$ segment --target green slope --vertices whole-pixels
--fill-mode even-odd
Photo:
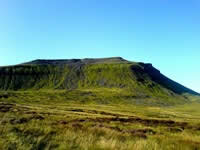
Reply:
[[[87,89],[94,92],[96,88],[97,89],[107,95],[111,100],[112,94],[109,90],[115,89],[115,99],[117,94],[119,99],[122,97],[127,100],[128,99],[141,99],[143,100],[150,99],[153,101],[167,102],[174,103],[186,102],[190,101],[189,97],[196,96],[198,97],[199,94],[169,79],[163,75],[156,69],[150,64],[139,63],[127,61],[119,57],[114,58],[94,59],[83,59],[61,60],[37,60],[19,65],[3,67],[0,68],[0,89],[4,91],[7,90],[60,90],[64,89],[67,90],[73,90],[78,89],[82,91]],[[104,89],[108,89],[107,91]]]

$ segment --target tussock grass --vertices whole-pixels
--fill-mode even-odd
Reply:
[[[44,149],[73,150],[133,150],[131,149],[138,150],[177,150],[200,149],[199,109],[200,104],[194,103],[187,105],[164,107],[140,105],[136,105],[133,103],[116,103],[117,100],[104,103],[97,101],[90,101],[84,102],[80,100],[82,97],[99,93],[98,98],[101,93],[97,87],[91,94],[91,90],[87,89],[70,92],[62,91],[54,91],[56,94],[51,91],[38,91],[14,92],[8,91],[3,93],[9,96],[0,99],[0,149],[5,150],[15,149],[26,150]],[[107,90],[114,95],[118,92],[118,89]],[[77,98],[77,93],[81,96]],[[87,91],[86,95],[82,94]]]

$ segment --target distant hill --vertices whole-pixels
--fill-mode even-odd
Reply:
[[[4,67],[0,67],[0,90],[46,90],[44,89],[53,90],[59,90],[64,89],[68,90],[79,89],[110,88],[123,89],[124,91],[128,91],[137,98],[137,97],[141,98],[171,99],[169,98],[178,99],[183,99],[187,101],[188,96],[200,96],[197,92],[187,88],[161,74],[160,71],[153,67],[152,64],[148,64],[139,62],[134,62],[128,61],[120,57],[112,57],[114,58],[84,59],[72,59],[50,60],[44,60],[40,59],[29,62],[24,63],[17,65]]]

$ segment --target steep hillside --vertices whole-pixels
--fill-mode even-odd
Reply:
[[[121,90],[128,94],[127,95],[128,98],[138,98],[147,99],[151,98],[158,99],[180,99],[184,101],[188,101],[188,96],[200,95],[199,94],[173,81],[161,74],[159,70],[156,69],[150,64],[131,62],[119,57],[113,57],[115,58],[93,59],[82,59],[60,60],[37,60],[13,66],[3,67],[0,68],[0,90],[44,90],[46,89],[51,90],[68,89],[66,90],[79,89],[95,89],[104,88],[113,89],[113,88]]]

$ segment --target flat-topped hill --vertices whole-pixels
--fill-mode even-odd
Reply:
[[[185,87],[178,83],[177,83],[160,73],[160,71],[152,66],[152,64],[146,63],[128,61],[120,57],[112,57],[114,58],[84,59],[77,59],[45,60],[40,59],[18,65],[4,67],[0,67],[0,90],[46,90],[44,89],[52,90],[59,90],[66,89],[64,90],[85,89],[99,89],[103,88],[112,89],[117,89],[121,90],[125,93],[128,93],[127,96],[128,99],[133,99],[137,98],[144,99],[183,99],[183,101],[188,101],[188,97],[193,96],[198,96],[199,94],[194,91]],[[119,95],[120,98],[120,92]]]

